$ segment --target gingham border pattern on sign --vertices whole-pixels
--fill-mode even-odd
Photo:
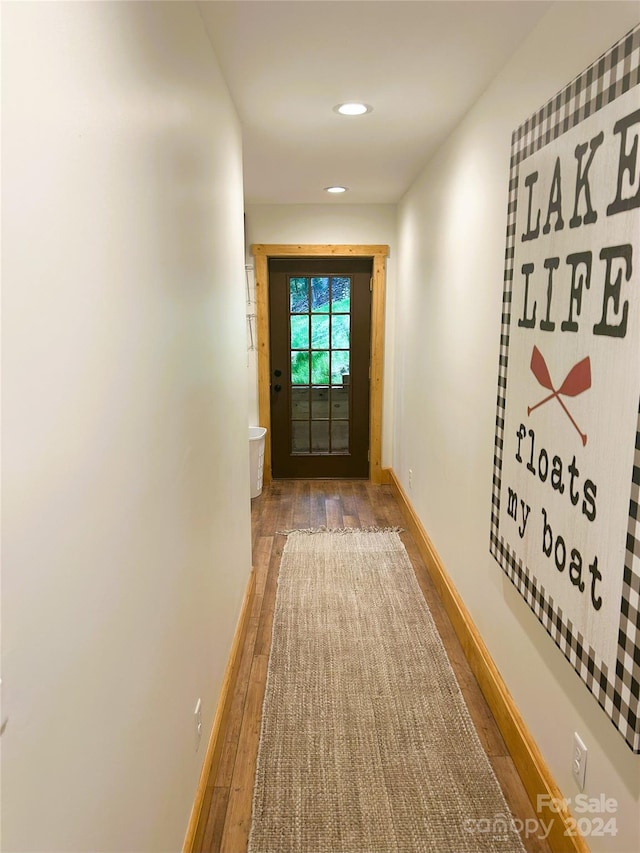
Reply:
[[[616,672],[610,672],[572,623],[504,540],[499,531],[501,482],[512,293],[519,167],[524,160],[635,86],[640,85],[640,25],[630,32],[518,128],[512,136],[508,199],[504,280],[499,355],[497,403],[492,490],[490,551],[557,645],[563,652],[634,752],[640,753],[640,537],[638,508],[640,500],[640,406],[636,434],[636,449],[631,481],[631,490],[618,641]]]

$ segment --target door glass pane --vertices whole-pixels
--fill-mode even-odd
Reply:
[[[329,452],[329,421],[311,421],[312,447],[313,452]]]
[[[310,452],[309,432],[309,421],[293,421],[291,425],[292,447],[292,453],[306,453]]]
[[[349,391],[348,387],[336,388],[332,388],[331,395],[331,401],[332,417],[334,420],[343,419],[348,419],[349,415]]]
[[[309,345],[309,314],[302,315],[292,315],[290,319],[291,321],[291,349],[308,349]]]
[[[349,448],[349,423],[346,421],[332,421],[331,428],[331,432],[332,450],[335,452],[346,452]]]
[[[317,315],[313,314],[311,318],[312,330],[312,349],[328,350],[330,345],[329,342],[329,316]]]
[[[291,379],[292,385],[309,385],[309,352],[291,352]]]
[[[320,351],[311,353],[311,383],[314,385],[329,385],[329,351]]]
[[[309,311],[308,278],[304,277],[292,277],[290,280],[290,307],[291,313],[297,313]]]
[[[291,391],[292,407],[292,418],[295,420],[308,420],[309,416],[309,391],[308,387],[293,387]]]
[[[325,313],[329,313],[329,304],[330,300],[329,291],[329,277],[311,277],[312,311],[316,313],[320,312]]]
[[[289,281],[290,300],[291,414],[291,453],[348,453],[350,424],[350,316],[351,276],[290,276]]]
[[[331,278],[332,304],[332,312],[350,312],[350,287],[351,281],[350,277],[339,277],[335,276]]]
[[[350,317],[348,314],[332,316],[331,329],[331,346],[335,349],[348,349],[350,344]]]
[[[350,362],[348,350],[337,350],[332,352],[331,379],[332,384],[336,384],[349,385],[349,366]]]
[[[317,419],[329,419],[329,388],[312,388],[312,418]]]

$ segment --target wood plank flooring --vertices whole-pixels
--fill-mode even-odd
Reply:
[[[299,528],[325,526],[330,527],[404,526],[401,512],[388,486],[375,486],[363,481],[284,481],[274,482],[252,501],[253,566],[256,572],[256,590],[220,763],[215,778],[209,779],[194,849],[197,853],[246,853],[250,824],[255,767],[258,748],[278,571],[286,538],[277,531]],[[406,532],[401,535],[425,598],[430,608],[479,735],[514,817],[525,825],[536,817],[498,729],[466,660],[456,636],[411,536]],[[550,853],[550,847],[537,830],[521,836],[527,853]]]

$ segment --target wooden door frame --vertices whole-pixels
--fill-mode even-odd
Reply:
[[[269,286],[268,263],[270,258],[322,257],[368,258],[372,259],[371,356],[369,440],[370,459],[369,478],[372,483],[380,485],[383,481],[381,456],[382,442],[383,370],[386,274],[386,259],[389,254],[389,245],[381,245],[253,244],[251,248],[255,268],[259,421],[260,425],[267,428],[265,447],[263,478],[266,484],[272,481],[271,447],[271,413],[270,409],[271,385],[269,314]]]

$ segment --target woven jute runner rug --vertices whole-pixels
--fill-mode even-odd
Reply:
[[[387,853],[419,851],[438,853],[520,853],[524,851],[502,792],[478,738],[441,641],[397,530],[290,531],[281,560],[254,794],[249,853]]]

